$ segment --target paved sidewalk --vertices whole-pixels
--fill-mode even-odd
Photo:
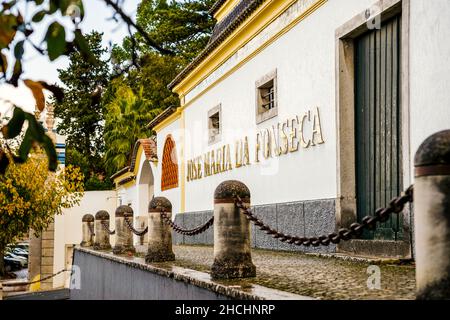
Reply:
[[[257,278],[235,281],[225,281],[223,282],[244,286],[253,283],[272,288],[321,299],[415,299],[415,269],[413,265],[395,265],[383,264],[379,265],[381,272],[381,290],[371,290],[367,288],[367,281],[369,276],[367,269],[370,264],[369,262],[353,262],[340,259],[313,256],[299,253],[282,252],[254,249],[252,251],[253,261],[257,268]],[[176,257],[175,265],[200,271],[209,272],[213,259],[213,248],[206,246],[173,246]]]

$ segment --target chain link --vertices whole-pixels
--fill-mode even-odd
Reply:
[[[142,231],[138,231],[138,230],[134,228],[130,220],[129,221],[127,217],[124,217],[124,219],[128,229],[133,233],[138,236],[142,236],[145,235],[148,231],[148,226],[143,229]]]
[[[38,280],[28,282],[24,282],[16,283],[18,282],[13,283],[14,286],[21,285],[30,285],[36,283],[42,282],[52,278],[64,272],[71,271],[73,270],[67,269],[63,269],[58,272],[51,275]],[[8,286],[8,284],[7,283],[3,283],[3,287]]]
[[[213,216],[204,224],[189,230],[185,229],[183,229],[174,223],[163,210],[160,212],[162,220],[167,224],[177,233],[184,235],[190,236],[194,236],[200,234],[204,232],[212,226],[214,221],[214,216]]]
[[[389,203],[388,207],[377,209],[374,216],[367,216],[362,219],[362,223],[355,223],[351,224],[350,228],[342,228],[336,233],[331,233],[327,235],[323,235],[318,237],[301,237],[289,235],[283,233],[271,228],[253,214],[250,209],[245,206],[241,198],[236,195],[235,205],[242,210],[247,219],[251,221],[261,230],[282,242],[286,242],[290,244],[317,247],[322,245],[327,247],[330,243],[337,244],[342,240],[346,241],[351,239],[352,237],[361,235],[364,229],[374,230],[376,226],[377,222],[386,222],[393,213],[400,214],[407,202],[413,202],[413,184],[400,196],[392,199]]]
[[[107,232],[109,235],[113,235],[115,234],[115,230],[111,231],[109,228],[109,223],[108,223],[104,221],[100,221],[100,222],[102,226]]]

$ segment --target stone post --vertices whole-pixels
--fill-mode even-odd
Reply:
[[[170,218],[172,213],[172,206],[169,200],[163,197],[155,197],[150,201],[148,210],[149,214],[148,227],[148,250],[145,259],[146,263],[156,262],[173,261],[176,259],[172,249],[172,234],[170,226],[165,223],[161,217],[161,210],[164,210],[165,214]]]
[[[246,206],[250,206],[250,192],[246,185],[238,181],[225,181],[216,188],[214,195],[214,260],[211,274],[213,279],[223,279],[253,277],[256,276],[256,268],[252,262],[251,255],[251,242],[250,223],[241,211],[235,204],[235,195],[240,196]]]
[[[131,231],[127,226],[125,220],[126,216],[132,223],[133,219],[133,211],[131,207],[125,205],[121,205],[116,209],[115,216],[115,234],[116,238],[115,245],[113,249],[113,254],[135,253],[135,249],[133,245],[133,235]]]
[[[94,247],[93,245],[94,250],[107,250],[111,249],[110,240],[110,236],[108,232],[103,225],[104,224],[108,225],[109,227],[109,223],[110,217],[108,212],[104,210],[103,210],[96,212],[95,219],[95,228]]]
[[[446,130],[437,133],[426,139],[419,148],[415,157],[414,209],[415,225],[416,267],[417,299],[450,299],[450,130]]]
[[[80,244],[81,247],[89,247],[93,245],[93,235],[91,231],[92,230],[94,230],[94,216],[90,214],[85,214],[82,218],[82,241]]]

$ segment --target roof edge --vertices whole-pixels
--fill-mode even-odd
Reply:
[[[210,15],[214,15],[226,2],[228,0],[217,0],[210,9],[209,12]]]
[[[163,121],[168,117],[174,113],[176,111],[177,107],[173,106],[170,106],[164,110],[152,120],[148,123],[147,127],[148,129],[152,129],[157,125]]]
[[[179,84],[199,65],[226,39],[257,9],[267,0],[253,0],[248,3],[237,16],[233,18],[231,22],[222,30],[218,36],[214,39],[201,51],[197,57],[193,59],[191,63],[190,63],[172,80],[167,87],[170,90],[172,90]],[[238,10],[241,9],[237,7],[233,10]]]

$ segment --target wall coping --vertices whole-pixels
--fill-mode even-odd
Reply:
[[[150,272],[158,275],[187,283],[234,299],[243,300],[313,300],[314,298],[295,294],[265,287],[255,284],[247,285],[249,279],[246,279],[246,287],[238,287],[237,283],[230,285],[211,280],[210,274],[180,267],[172,265],[169,261],[163,264],[146,264],[144,258],[113,255],[112,253],[104,251],[97,251],[88,248],[76,247],[74,250],[126,265],[130,267]]]

